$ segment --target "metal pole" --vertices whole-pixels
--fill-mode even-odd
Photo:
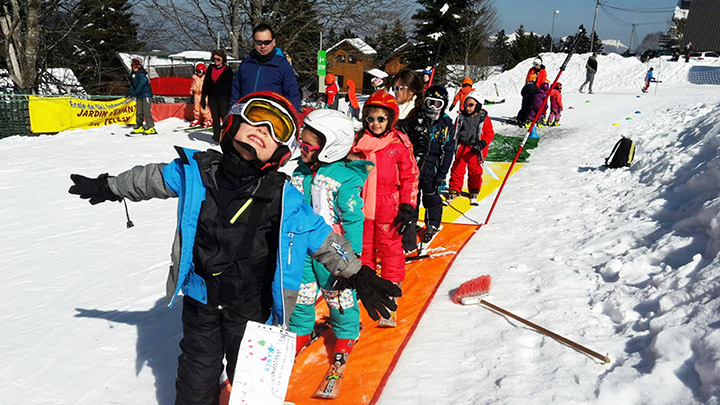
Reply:
[[[595,35],[595,31],[597,18],[600,2],[600,0],[597,0],[595,11],[591,36],[590,41],[591,41],[590,46],[590,50],[591,54],[593,52],[593,48]]]
[[[554,25],[555,15],[558,14],[559,14],[559,10],[555,10],[553,14],[551,32],[551,37],[550,50],[551,54],[553,50],[553,46],[554,38],[553,40],[554,32]]]

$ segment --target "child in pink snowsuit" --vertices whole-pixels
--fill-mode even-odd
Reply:
[[[194,119],[190,126],[193,127],[202,125],[203,128],[207,128],[212,127],[212,120],[210,111],[208,107],[202,108],[201,105],[202,89],[206,71],[206,67],[203,63],[199,63],[196,67],[195,73],[193,76],[193,81],[190,93],[193,97],[194,101],[193,115]]]
[[[370,173],[361,194],[364,202],[363,209],[365,216],[361,262],[375,269],[378,257],[382,263],[381,277],[396,283],[402,282],[405,275],[405,255],[402,246],[402,232],[413,220],[418,194],[419,171],[412,150],[412,145],[406,135],[394,128],[398,116],[399,108],[396,99],[383,91],[378,91],[365,102],[363,110],[364,131],[351,151],[360,158],[371,161],[376,165]]]
[[[548,118],[548,125],[552,126],[556,126],[560,125],[559,121],[561,116],[561,111],[563,110],[562,97],[562,84],[558,82],[555,88],[551,91],[550,96],[550,101],[551,111]]]

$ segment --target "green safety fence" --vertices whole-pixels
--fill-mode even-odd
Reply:
[[[28,108],[28,95],[18,95],[10,93],[0,92],[0,138],[3,138],[16,135],[30,135],[30,124]]]

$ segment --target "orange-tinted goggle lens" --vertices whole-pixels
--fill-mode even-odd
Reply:
[[[296,132],[294,123],[292,118],[287,111],[278,105],[265,100],[251,100],[244,109],[242,114],[247,121],[254,125],[259,125],[264,124],[269,126],[272,134],[276,141],[285,144],[289,142]]]

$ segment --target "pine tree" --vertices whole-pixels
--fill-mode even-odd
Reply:
[[[408,38],[400,20],[396,19],[393,26],[391,27],[387,24],[382,24],[379,30],[376,34],[365,38],[365,42],[376,50],[375,62],[380,65],[386,58],[390,56],[393,51],[407,42]]]
[[[571,50],[576,38],[580,35],[580,39],[577,48],[576,53],[586,53],[590,51],[590,38],[588,34],[583,25],[581,25],[578,33],[568,36],[565,40],[561,42],[559,51],[568,52]],[[603,45],[599,38],[596,32],[594,39],[593,52],[601,52]]]
[[[431,66],[438,62],[439,66],[435,77],[442,76],[450,55],[460,53],[462,45],[459,41],[462,25],[458,20],[462,17],[464,10],[470,7],[470,0],[419,0],[418,2],[422,7],[412,17],[416,24],[415,40],[417,41],[416,46],[409,51],[406,56],[411,67],[416,68]],[[441,9],[446,3],[450,8],[443,14]]]
[[[510,46],[508,43],[509,37],[505,34],[505,30],[500,30],[497,34],[492,46],[491,50],[493,58],[494,64],[500,64],[505,65],[508,61],[510,57],[511,51]]]
[[[124,68],[118,64],[116,56],[118,52],[136,52],[142,50],[143,44],[137,38],[137,24],[132,21],[131,3],[126,0],[80,0],[73,11],[77,23],[73,34],[69,36],[70,44],[74,49],[73,69],[81,83],[90,94],[102,94],[113,91],[110,86],[117,83],[117,78],[126,75]]]
[[[515,66],[520,62],[528,58],[536,56],[542,51],[541,39],[533,33],[528,34],[527,35],[523,25],[519,25],[521,26],[515,31],[516,37],[510,46],[510,57],[505,65],[505,69],[510,69]]]

